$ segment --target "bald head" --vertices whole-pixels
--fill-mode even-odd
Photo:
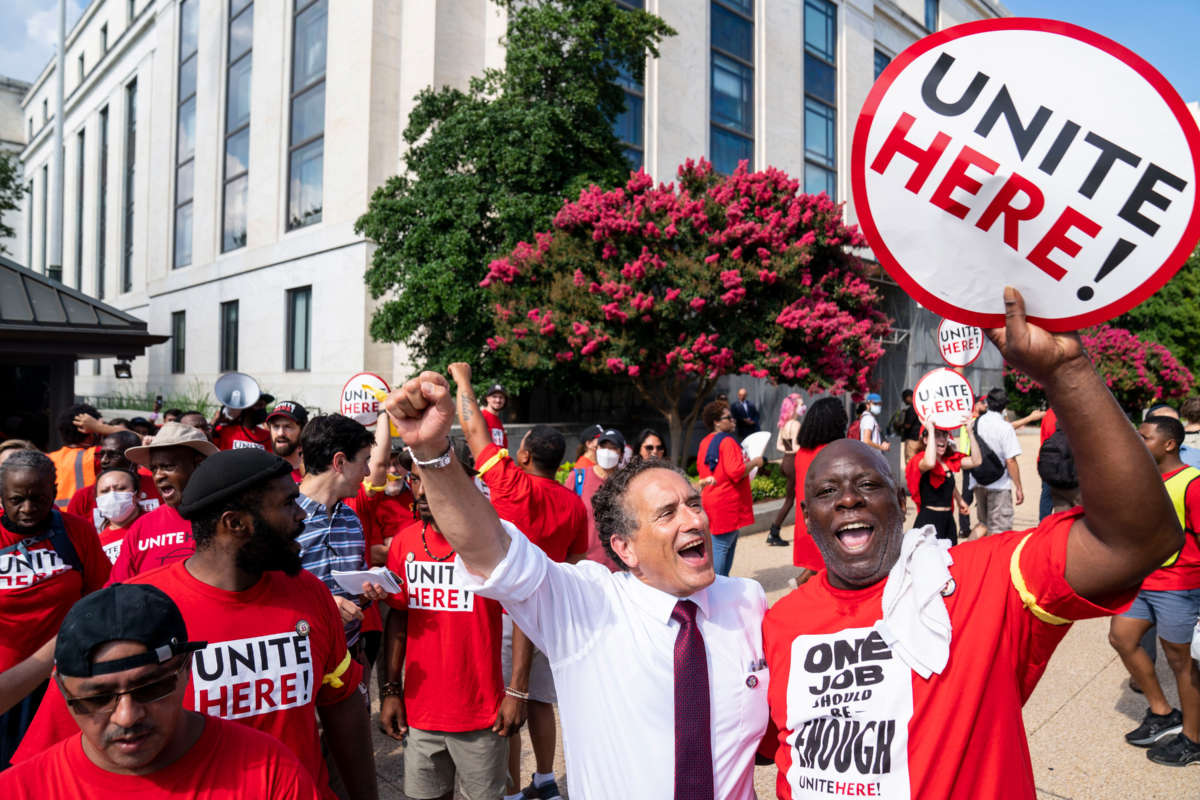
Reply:
[[[829,465],[843,458],[864,459],[895,488],[896,484],[892,476],[890,467],[881,452],[870,447],[858,440],[843,438],[834,441],[825,446],[812,461],[806,475],[805,484],[806,496],[814,482],[818,480]]]

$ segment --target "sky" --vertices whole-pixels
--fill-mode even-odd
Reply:
[[[1137,4],[1125,0],[1001,0],[1013,14],[1061,19],[1091,29],[1128,47],[1154,65],[1177,89],[1185,101],[1200,101],[1200,71],[1197,67],[1196,50],[1200,45],[1200,0],[1144,0]],[[0,75],[33,81],[52,56],[57,29],[57,0],[0,0]],[[68,30],[89,0],[67,0]]]

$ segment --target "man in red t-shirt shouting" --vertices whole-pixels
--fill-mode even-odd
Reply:
[[[217,448],[196,428],[177,422],[167,422],[148,445],[130,448],[124,454],[130,462],[150,469],[163,505],[136,520],[122,541],[110,579],[112,583],[124,582],[138,574],[188,557],[194,550],[190,525],[177,511],[192,475],[205,458],[218,452]]]
[[[576,561],[587,552],[587,514],[581,500],[573,491],[556,482],[555,475],[565,453],[565,439],[554,427],[537,425],[523,437],[515,460],[489,436],[487,425],[480,414],[475,414],[476,403],[471,385],[471,366],[460,362],[448,367],[458,387],[457,402],[458,418],[482,481],[488,486],[491,502],[498,515],[518,526],[555,562]],[[529,730],[537,770],[529,785],[505,798],[522,797],[531,800],[551,800],[559,796],[553,765],[556,745],[556,727],[553,705],[557,700],[552,673],[547,659],[506,614],[502,655],[509,693],[506,704],[527,695]],[[512,737],[509,766],[514,791],[520,784],[520,738]]]
[[[194,655],[206,643],[188,641],[188,629],[173,600],[155,587],[121,584],[98,591],[78,603],[67,616],[58,637],[55,656],[57,689],[70,705],[74,729],[66,740],[13,769],[0,773],[0,795],[10,800],[33,800],[51,796],[63,800],[83,800],[96,797],[183,797],[211,800],[250,798],[268,800],[318,800],[315,786],[296,756],[277,740],[246,727],[183,709],[182,704]]]
[[[771,678],[768,698],[777,736],[778,796],[785,799],[833,795],[940,800],[1034,799],[1035,789],[1021,710],[1073,619],[1117,614],[1133,599],[1143,578],[1182,545],[1182,534],[1152,460],[1090,362],[1076,334],[1051,334],[1026,322],[1023,299],[1011,288],[1005,290],[1006,327],[987,332],[1009,363],[1042,385],[1073,445],[1084,507],[1050,517],[1032,531],[1002,533],[947,549],[935,538],[932,526],[904,532],[904,494],[883,457],[859,442],[836,440],[817,456],[807,474],[803,507],[808,529],[823,555],[826,569],[777,603],[766,615],[762,634]]]
[[[1143,581],[1139,595],[1127,611],[1111,619],[1109,639],[1136,683],[1143,691],[1149,705],[1141,725],[1124,737],[1132,745],[1151,748],[1146,752],[1151,761],[1178,767],[1200,761],[1200,673],[1189,649],[1200,610],[1200,550],[1197,539],[1200,525],[1200,470],[1183,464],[1178,452],[1184,438],[1184,427],[1178,419],[1163,415],[1147,417],[1138,430],[1157,465],[1180,524],[1186,533],[1183,548]],[[1152,661],[1139,642],[1154,626],[1176,679],[1182,710],[1172,708],[1163,694]]]
[[[467,800],[494,800],[504,793],[508,745],[505,738],[519,731],[524,711],[512,703],[501,704],[506,696],[500,668],[501,613],[499,604],[464,590],[454,582],[454,551],[439,531],[416,473],[407,473],[419,519],[392,537],[386,566],[399,578],[402,590],[386,600],[392,609],[386,624],[380,722],[388,735],[404,742],[404,793],[413,798],[451,797],[457,782]],[[406,452],[401,463],[407,471],[413,465]]]

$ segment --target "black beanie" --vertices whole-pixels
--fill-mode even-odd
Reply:
[[[281,457],[257,448],[239,448],[219,452],[205,459],[192,474],[183,492],[182,503],[178,511],[185,519],[189,519],[211,506],[237,496],[246,490],[258,486],[278,477],[291,474],[292,466]]]

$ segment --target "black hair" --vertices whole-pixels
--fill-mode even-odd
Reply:
[[[650,428],[644,428],[637,436],[634,441],[633,450],[633,458],[639,458],[642,447],[646,440],[652,436],[657,438],[665,445],[667,440],[655,430]]]
[[[227,511],[245,512],[259,518],[267,489],[270,485],[270,481],[249,487],[240,493],[220,502],[215,502],[194,512],[190,517],[193,538],[197,550],[203,549],[215,536],[217,526],[221,516]]]
[[[181,412],[180,417],[191,415],[197,415],[207,419],[204,413],[198,410],[190,410]]]
[[[7,457],[0,465],[0,491],[3,490],[8,473],[29,470],[37,472],[40,478],[49,480],[52,485],[56,485],[56,468],[53,461],[44,453],[34,450],[18,450]]]
[[[608,556],[624,571],[630,569],[612,549],[611,538],[616,536],[628,539],[638,527],[638,521],[629,509],[625,501],[629,483],[641,473],[651,469],[666,469],[686,478],[686,473],[673,463],[659,458],[634,459],[629,465],[610,474],[591,498],[594,521],[598,536]]]
[[[1183,401],[1179,410],[1180,416],[1190,422],[1195,422],[1200,421],[1200,397],[1192,396]]]
[[[845,437],[848,425],[848,419],[842,402],[834,397],[826,397],[815,401],[806,413],[797,436],[797,446],[804,449],[812,449],[841,438]]]
[[[174,416],[177,421],[179,417],[183,416],[184,412],[178,408],[172,408],[166,410],[162,413],[163,417],[170,416]]]
[[[75,417],[81,414],[86,414],[96,419],[102,418],[99,412],[94,406],[86,404],[76,404],[70,406],[60,414],[57,421],[57,428],[64,445],[78,445],[86,442],[90,434],[81,432],[74,424]]]
[[[1001,412],[1008,406],[1008,398],[1007,393],[1003,388],[995,387],[988,392],[986,399],[987,406],[990,411],[997,412]]]
[[[861,416],[861,415],[868,410],[868,404],[864,402],[860,402],[855,405],[855,417]]]
[[[135,470],[119,466],[102,469],[97,477],[96,481],[97,485],[100,477],[109,473],[118,472],[125,474],[131,477],[133,481],[135,489],[135,494],[139,489],[139,477]]]
[[[130,430],[120,430],[111,433],[105,434],[101,437],[101,441],[108,439],[114,439],[119,447],[123,452],[128,449],[142,445],[142,439],[140,435]]]
[[[1177,419],[1164,415],[1151,415],[1144,420],[1144,424],[1151,424],[1162,434],[1169,440],[1176,442],[1177,448],[1184,443],[1185,432],[1183,424]]]
[[[708,430],[715,430],[715,424],[729,407],[727,402],[720,400],[716,400],[707,404],[702,411],[702,419],[705,426]]]
[[[303,428],[300,439],[306,473],[317,475],[329,470],[336,453],[342,453],[349,459],[353,459],[364,448],[372,446],[374,442],[374,435],[359,422],[340,414],[327,414],[314,417]]]
[[[566,445],[564,436],[554,427],[547,425],[536,425],[527,433],[522,447],[530,453],[532,462],[541,470],[547,472],[554,472],[562,462],[565,452]]]
[[[907,403],[913,396],[913,390],[909,389],[904,389],[901,396],[903,402]]]

